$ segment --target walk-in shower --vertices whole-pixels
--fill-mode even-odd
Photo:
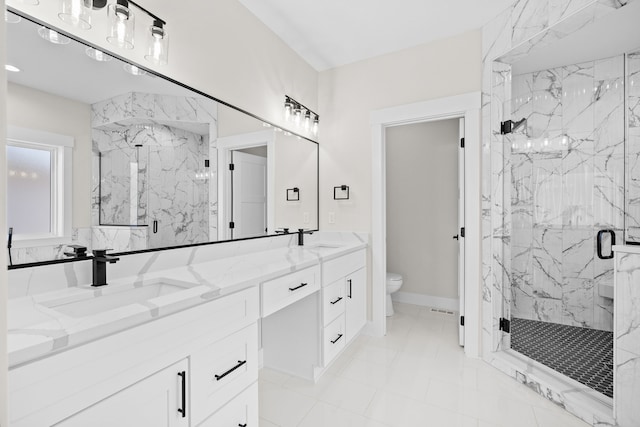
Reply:
[[[598,31],[603,38],[610,34],[592,23],[595,28],[577,31],[555,43],[546,57],[540,50],[512,52],[493,64],[494,90],[504,97],[499,117],[502,122],[493,124],[503,145],[502,183],[504,237],[502,241],[503,296],[500,329],[509,333],[500,346],[511,349],[595,390],[609,398],[613,397],[613,255],[611,247],[615,243],[640,242],[640,44],[637,40],[596,49],[587,44],[572,43],[583,53],[562,55],[562,44],[571,45],[566,39],[582,37],[588,41],[588,31]],[[624,12],[639,14],[638,4],[629,4]],[[623,9],[611,13],[622,16]]]

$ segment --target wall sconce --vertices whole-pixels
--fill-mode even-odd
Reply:
[[[286,190],[286,200],[289,201],[299,201],[300,199],[300,192],[298,187],[294,187],[294,188]]]
[[[342,186],[338,186],[334,187],[334,194],[333,196],[334,200],[348,200],[349,198],[349,186],[345,185],[340,185]]]
[[[293,120],[296,126],[299,127],[302,123],[306,132],[310,130],[314,135],[318,135],[319,115],[287,95],[285,95],[284,111],[285,121]]]

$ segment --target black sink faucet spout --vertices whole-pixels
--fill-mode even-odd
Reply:
[[[313,234],[313,231],[309,230],[305,231],[304,229],[298,229],[298,233],[297,231],[298,237],[298,244],[299,246],[303,246],[304,244],[304,234]]]
[[[107,285],[106,274],[106,267],[107,263],[113,263],[117,262],[120,258],[105,254],[110,249],[97,249],[92,251],[93,255],[93,261],[92,259],[93,267],[93,279],[92,286],[96,287],[103,286]]]

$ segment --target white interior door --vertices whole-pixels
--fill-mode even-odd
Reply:
[[[233,239],[266,235],[267,223],[267,158],[238,151],[232,151],[232,160],[234,165],[232,185],[232,220],[234,224]]]
[[[464,136],[465,118],[459,119],[459,130],[460,142],[458,152],[458,220],[459,231],[458,266],[458,286],[459,308],[460,317],[459,322],[459,344],[463,347],[465,343],[464,328],[465,302],[465,238],[465,227],[464,221],[465,215],[465,185],[465,161]]]

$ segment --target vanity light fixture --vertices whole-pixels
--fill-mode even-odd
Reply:
[[[5,65],[5,69],[6,71],[15,72],[19,72],[21,71],[18,67],[8,64]]]
[[[43,26],[38,29],[38,34],[44,39],[52,43],[64,45],[70,43],[70,39],[53,30]]]
[[[303,125],[305,131],[308,132],[310,131],[317,136],[319,120],[319,115],[295,100],[289,96],[285,95],[284,111],[285,121],[293,121],[296,127]]]
[[[112,60],[114,58],[100,50],[90,47],[85,48],[85,53],[91,58],[99,62],[107,62]]]
[[[92,0],[60,0],[60,11],[57,16],[64,22],[80,29],[87,30],[91,28],[91,16]]]
[[[168,36],[164,27],[165,21],[155,18],[152,25],[149,29],[147,53],[144,58],[156,65],[163,64],[167,64],[168,60]]]
[[[128,49],[133,49],[134,45],[135,16],[129,7],[129,0],[117,0],[117,2],[108,6],[109,34],[107,37],[108,42],[118,47]]]

